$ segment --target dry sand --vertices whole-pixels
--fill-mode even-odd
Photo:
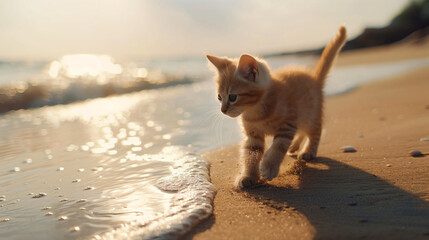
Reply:
[[[279,177],[269,183],[244,191],[236,191],[232,184],[238,172],[238,146],[232,146],[209,153],[204,156],[211,162],[211,178],[218,191],[214,204],[214,215],[200,225],[184,238],[189,239],[361,239],[429,239],[429,155],[417,158],[412,157],[407,153],[415,149],[429,154],[429,142],[419,141],[424,137],[429,137],[429,68],[424,68],[383,81],[365,85],[347,94],[328,98],[325,107],[325,123],[318,158],[310,163],[302,176],[288,175],[283,171]],[[417,46],[406,45],[385,47],[345,53],[339,60],[339,65],[388,61],[429,57],[429,44]],[[353,145],[358,152],[352,153],[343,153],[339,148],[345,145]],[[288,157],[284,160],[285,170],[292,159]]]

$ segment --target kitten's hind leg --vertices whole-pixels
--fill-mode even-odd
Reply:
[[[270,148],[266,152],[262,161],[259,167],[259,170],[263,178],[267,180],[271,180],[277,176],[279,172],[280,165],[289,147],[296,132],[296,128],[289,124],[287,128],[281,131],[274,136],[273,142]]]
[[[297,152],[302,144],[305,137],[305,135],[301,133],[297,132],[295,136],[292,142],[292,143],[289,148],[287,154],[291,156],[296,155],[297,153]]]
[[[317,123],[319,124],[314,124],[310,131],[308,135],[308,141],[304,148],[304,152],[303,150],[298,156],[298,159],[307,161],[312,160],[316,158],[319,144],[321,135],[321,123]]]

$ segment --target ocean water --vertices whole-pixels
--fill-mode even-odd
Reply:
[[[241,138],[240,128],[237,120],[228,118],[220,114],[214,85],[204,59],[196,59],[137,61],[130,63],[117,63],[108,56],[84,56],[64,58],[46,63],[29,64],[19,63],[1,63],[0,70],[4,99],[18,101],[33,85],[49,91],[41,98],[30,98],[28,107],[34,107],[0,114],[0,239],[151,239],[155,238],[176,239],[212,213],[212,203],[216,190],[210,182],[209,165],[199,154],[224,146],[239,142]],[[332,72],[325,89],[327,95],[345,93],[365,82],[384,78],[420,67],[429,65],[429,59],[393,63],[336,68]],[[316,58],[274,58],[268,60],[273,68],[288,64],[314,64]],[[101,91],[107,86],[114,86],[109,93]]]

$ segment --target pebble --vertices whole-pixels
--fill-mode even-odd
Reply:
[[[89,186],[84,189],[85,190],[92,190],[96,188],[94,187]]]
[[[51,209],[51,207],[43,207],[42,210],[47,210]]]
[[[79,203],[86,202],[88,200],[84,199],[81,199],[76,202]]]
[[[64,202],[68,201],[68,199],[61,199],[60,202]]]
[[[79,167],[78,172],[84,172],[86,170],[84,168],[80,168]]]
[[[46,216],[50,216],[53,215],[53,212],[48,212],[44,215]]]
[[[1,222],[7,222],[11,220],[9,218],[5,218],[0,221]]]
[[[386,164],[386,167],[391,167],[393,165],[389,164]]]
[[[343,150],[343,152],[347,153],[356,152],[355,148],[352,146],[344,146],[339,149]]]
[[[48,195],[45,193],[40,193],[36,195],[31,198],[40,198]]]
[[[421,138],[420,141],[429,141],[429,137],[423,137],[425,138]]]
[[[28,164],[32,163],[32,159],[30,158],[29,158],[24,161],[23,162],[23,163],[27,163]]]
[[[69,218],[66,216],[62,216],[58,218],[58,220],[63,221],[63,220],[67,220]]]
[[[71,232],[76,232],[80,231],[80,227],[78,226],[74,226],[71,228]]]
[[[0,202],[5,201],[7,200],[4,198],[0,198]]]
[[[6,196],[4,195],[0,195],[0,198],[6,198]]]
[[[60,167],[56,170],[59,171],[63,171],[64,169],[64,167]]]
[[[424,155],[418,150],[414,150],[408,153],[413,157],[420,157]]]
[[[71,182],[73,183],[77,183],[81,181],[81,179],[76,179]]]
[[[16,167],[10,171],[14,172],[18,172],[22,170],[18,167]]]
[[[26,195],[33,195],[35,194],[31,192]]]
[[[59,187],[57,187],[53,190],[60,190],[62,188]]]

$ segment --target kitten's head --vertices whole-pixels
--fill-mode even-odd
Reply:
[[[216,68],[217,76],[216,81],[218,85],[218,99],[221,104],[221,112],[233,118],[238,116],[251,107],[255,105],[260,101],[266,90],[270,85],[271,79],[268,65],[263,60],[257,59],[244,53],[239,60],[235,59],[231,59],[224,57],[218,57],[210,55],[206,55],[208,59]]]

